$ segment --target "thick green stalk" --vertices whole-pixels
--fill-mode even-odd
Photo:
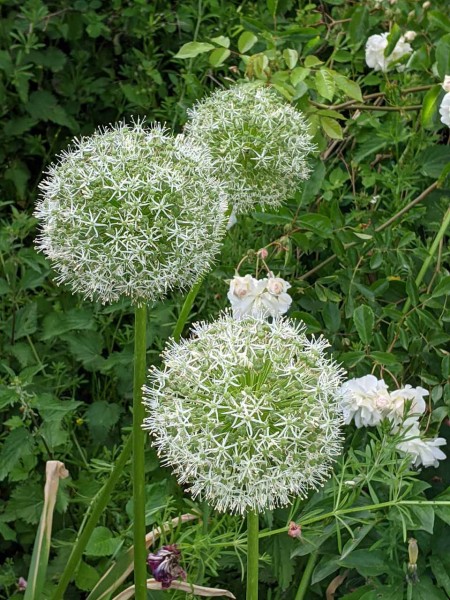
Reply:
[[[201,277],[193,286],[186,297],[181,310],[174,329],[173,332],[173,338],[177,343],[180,339],[182,333],[191,311],[192,306],[199,291],[203,282],[203,277]]]
[[[136,600],[147,600],[147,588],[146,584],[147,574],[145,536],[146,535],[145,522],[145,442],[146,436],[142,428],[145,412],[142,400],[142,387],[145,383],[146,369],[146,331],[147,315],[146,306],[135,308],[135,332],[134,365],[133,419],[133,489],[134,511],[133,529],[134,539],[134,566],[135,596]]]
[[[424,276],[427,271],[432,260],[440,243],[446,232],[446,231],[450,224],[450,209],[448,209],[444,217],[443,221],[439,230],[434,240],[430,249],[427,257],[423,263],[421,268],[416,278],[415,283],[418,288],[422,282]],[[406,314],[410,308],[411,302],[410,298],[408,298],[403,308],[403,314]]]
[[[65,592],[70,582],[74,577],[85,548],[95,527],[97,526],[99,519],[109,500],[111,493],[120,477],[125,466],[131,454],[132,446],[132,436],[130,435],[127,439],[126,443],[108,479],[96,497],[92,506],[90,515],[87,520],[82,530],[78,535],[56,590],[53,595],[52,600],[62,600]]]
[[[312,552],[309,556],[300,583],[297,593],[294,600],[303,600],[308,589],[310,579],[318,556],[317,552]]]
[[[251,511],[247,513],[247,591],[246,600],[258,600],[258,577],[259,555],[259,515],[255,512]]]

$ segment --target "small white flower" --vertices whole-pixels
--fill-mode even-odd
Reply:
[[[383,380],[378,380],[374,375],[367,375],[362,377],[349,380],[342,385],[342,402],[344,421],[348,425],[353,418],[357,428],[378,425],[386,415],[390,405],[390,398],[386,384]]]
[[[405,41],[410,42],[414,41],[417,36],[417,34],[416,32],[411,30],[412,31],[407,31],[403,36]]]
[[[380,71],[387,72],[392,64],[400,59],[404,56],[412,52],[412,48],[402,35],[400,39],[399,39],[392,53],[387,57],[384,56],[384,52],[388,44],[388,33],[383,33],[370,36],[366,42],[365,53],[366,63],[368,66],[376,71]],[[403,66],[399,65],[396,70],[401,70]]]
[[[421,433],[419,427],[418,422],[412,419],[408,419],[404,424],[403,429],[405,433],[405,437],[404,441],[397,444],[397,448],[401,453],[410,455],[413,466],[418,467],[422,465],[426,467],[432,466],[437,467],[440,460],[446,460],[446,455],[438,447],[445,445],[447,441],[443,438],[427,439],[421,438]]]
[[[404,388],[396,390],[390,393],[389,411],[387,416],[392,423],[397,424],[403,420],[405,416],[405,409],[408,404],[409,406],[407,415],[422,415],[425,411],[426,407],[426,403],[424,399],[429,393],[427,390],[421,387],[413,388],[411,385],[407,384]]]
[[[441,103],[439,110],[441,117],[441,122],[445,125],[449,127],[450,127],[450,92],[446,94],[445,95]]]
[[[280,316],[286,313],[292,303],[292,299],[286,291],[291,287],[290,284],[281,278],[270,277],[258,280],[250,275],[243,277],[236,275],[230,282],[230,287],[227,295],[232,307],[234,319],[241,319],[246,316],[251,316],[259,318],[275,317]]]
[[[445,92],[448,93],[450,92],[450,75],[445,75],[444,80],[441,85]]]

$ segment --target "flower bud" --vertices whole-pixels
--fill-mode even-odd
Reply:
[[[404,39],[408,42],[412,42],[416,38],[417,34],[415,31],[409,30],[411,31],[407,31],[404,35]]]

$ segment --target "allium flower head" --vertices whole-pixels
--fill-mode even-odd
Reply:
[[[286,102],[272,88],[245,84],[216,92],[199,103],[189,112],[190,119],[184,128],[187,135],[197,143],[206,144],[214,158],[218,160],[220,178],[225,180],[237,214],[250,211],[257,205],[272,207],[278,206],[297,190],[300,182],[308,178],[310,170],[305,159],[314,148],[308,130],[308,126],[302,114]]]
[[[128,296],[137,304],[162,298],[171,288],[188,288],[207,270],[219,246],[225,227],[226,204],[222,185],[213,177],[213,165],[206,150],[179,136],[175,139],[157,124],[150,129],[137,122],[130,126],[122,123],[97,131],[91,136],[75,140],[74,146],[60,156],[59,161],[48,169],[47,176],[40,186],[42,195],[35,211],[41,226],[37,245],[52,261],[58,273],[57,283],[67,282],[77,292],[105,303],[117,300],[122,295]]]
[[[170,345],[163,355],[165,365],[161,370],[152,368],[148,386],[144,387],[144,400],[150,412],[143,426],[154,435],[153,441],[164,464],[172,466],[181,484],[187,484],[194,497],[201,495],[219,510],[243,513],[249,510],[261,511],[288,504],[293,496],[304,496],[309,488],[317,489],[329,476],[331,463],[341,450],[341,419],[339,391],[342,370],[323,353],[327,343],[323,338],[309,340],[304,334],[303,326],[296,326],[288,319],[276,319],[272,323],[250,317],[238,321],[225,313],[213,323],[195,325],[193,337]]]
[[[287,312],[292,302],[292,298],[286,291],[292,286],[286,281],[278,277],[274,277],[271,272],[269,277],[259,280],[248,274],[243,277],[236,275],[230,282],[230,287],[227,296],[231,304],[234,318],[239,319],[249,316],[261,318],[281,316]]]
[[[404,36],[401,36],[391,54],[387,57],[384,56],[384,52],[388,44],[388,33],[383,33],[370,36],[367,40],[365,50],[365,57],[367,65],[377,71],[387,72],[392,65],[394,63],[406,55],[410,54],[413,50],[410,44],[406,41]],[[396,70],[400,70],[404,69],[404,65],[398,65]]]

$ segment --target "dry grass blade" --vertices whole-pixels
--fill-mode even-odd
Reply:
[[[205,587],[182,582],[172,582],[170,589],[175,589],[199,596],[208,597],[227,597],[233,599],[236,597],[230,592],[228,590]],[[112,600],[127,600],[133,597],[134,595],[135,586],[133,585],[122,592]],[[147,589],[155,591],[164,591],[160,583],[153,579],[147,579]]]

